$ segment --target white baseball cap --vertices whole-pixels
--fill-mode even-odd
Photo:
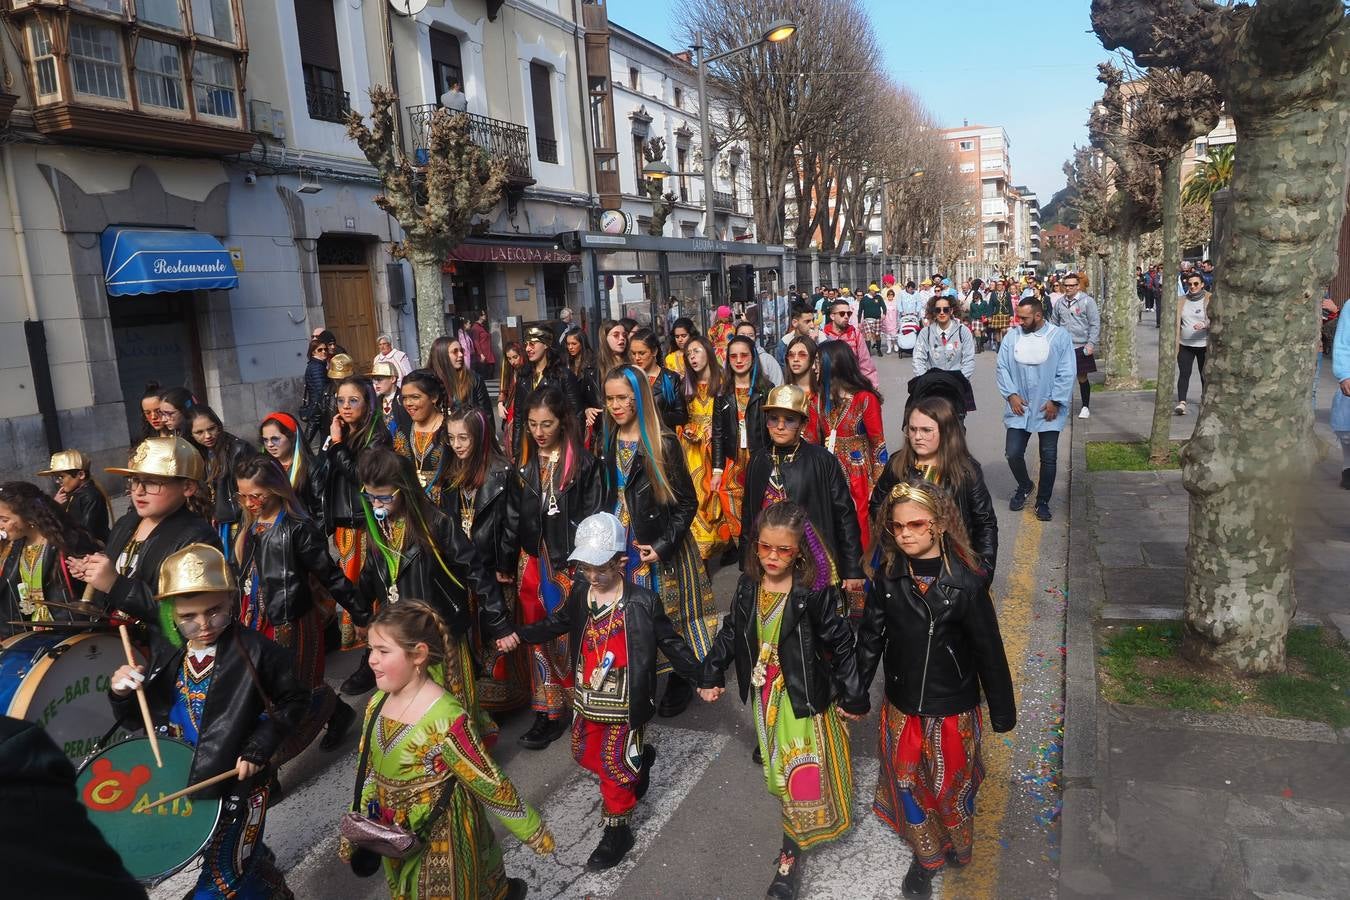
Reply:
[[[616,554],[624,552],[626,548],[626,536],[624,527],[616,516],[610,513],[602,512],[587,517],[579,525],[575,534],[574,549],[568,559],[594,566],[599,566],[609,562]]]

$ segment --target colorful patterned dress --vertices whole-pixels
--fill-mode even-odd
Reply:
[[[643,728],[633,728],[629,723],[628,686],[629,677],[625,615],[622,604],[617,603],[603,610],[590,609],[584,627],[575,670],[574,706],[577,713],[573,721],[571,739],[574,761],[599,778],[604,825],[625,824],[637,802],[635,789],[640,779],[644,748]],[[611,665],[599,687],[592,690],[588,679],[602,664],[607,654],[612,654]]]
[[[529,625],[543,620],[566,600],[573,581],[568,571],[554,569],[546,546],[541,538],[538,558],[521,550],[517,573],[517,598],[521,624]],[[542,644],[529,645],[528,649],[533,711],[556,719],[563,715],[572,683],[567,661],[569,655],[567,637],[564,635]],[[542,498],[541,511],[544,515],[557,514],[555,469],[559,464],[557,455],[541,455],[539,462],[540,483],[537,487]]]
[[[451,454],[446,443],[446,433],[443,425],[429,431],[418,431],[415,427],[407,431],[400,429],[394,433],[393,448],[396,453],[413,461],[417,477],[427,496],[436,506],[441,507],[441,476]]]
[[[888,460],[883,429],[880,400],[871,391],[854,394],[846,404],[837,404],[822,413],[823,443],[839,460],[855,506],[864,551],[870,546],[870,532],[867,513],[872,488]]]
[[[427,837],[424,852],[405,860],[384,858],[383,867],[392,900],[499,900],[506,895],[508,885],[499,844],[485,813],[490,812],[517,838],[540,852],[552,852],[553,840],[536,811],[523,801],[516,789],[488,755],[470,716],[451,694],[443,694],[413,726],[379,714],[371,734],[367,776],[361,792],[361,808],[414,831],[421,827],[446,789],[453,794]],[[377,690],[367,707],[367,722],[384,694]],[[352,848],[344,842],[340,853],[349,859]]]
[[[713,492],[711,486],[712,470],[718,461],[711,460],[713,410],[716,400],[709,392],[708,382],[698,384],[696,395],[688,400],[689,422],[677,430],[688,470],[698,497],[698,509],[691,528],[701,558],[705,560],[717,555],[729,547],[732,536],[725,517],[732,512],[723,506],[721,492]],[[728,484],[724,473],[723,485]]]
[[[750,397],[750,388],[734,387],[734,399],[738,424],[735,459],[725,470],[723,480],[723,488],[730,500],[728,513],[731,538],[738,537],[742,531],[744,504],[745,480],[750,454],[747,441],[746,445],[741,445],[740,436],[745,430],[746,413]]]
[[[707,332],[707,338],[713,346],[719,362],[725,365],[726,359],[726,350],[730,339],[734,334],[734,326],[730,323],[720,321],[713,324]]]
[[[835,707],[814,716],[798,719],[793,710],[779,664],[777,650],[787,593],[759,589],[756,616],[761,651],[751,676],[755,726],[768,790],[781,801],[784,833],[804,849],[842,836],[850,827],[853,792],[850,751],[847,733]]]

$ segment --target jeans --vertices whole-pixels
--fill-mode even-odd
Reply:
[[[1039,478],[1036,486],[1036,505],[1048,504],[1052,495],[1057,469],[1057,450],[1060,431],[1037,431],[1039,442]],[[1005,446],[1005,456],[1020,491],[1029,494],[1033,487],[1025,462],[1025,454],[1032,433],[1023,429],[1009,428],[1006,433]]]
[[[1205,379],[1204,371],[1207,352],[1207,347],[1192,347],[1182,345],[1178,346],[1178,402],[1185,401],[1187,397],[1193,364],[1198,367],[1203,390]]]

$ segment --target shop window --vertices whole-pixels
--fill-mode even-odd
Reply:
[[[70,23],[69,38],[72,79],[76,93],[124,101],[127,97],[123,69],[121,38],[117,28],[76,19]]]
[[[137,44],[135,59],[138,97],[141,104],[176,110],[185,110],[185,102],[182,63],[177,45],[142,37]]]
[[[235,65],[231,58],[198,50],[194,56],[193,73],[196,110],[201,115],[230,119],[238,119],[237,85]]]

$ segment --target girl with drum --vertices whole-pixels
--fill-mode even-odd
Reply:
[[[239,463],[234,470],[238,502],[246,512],[233,552],[243,581],[239,622],[278,643],[288,652],[297,681],[311,692],[306,715],[283,746],[275,762],[278,766],[300,753],[326,725],[320,748],[326,750],[336,749],[355,719],[355,712],[340,700],[324,679],[324,633],[328,610],[315,602],[312,584],[320,584],[355,620],[367,617],[352,584],[346,579],[329,554],[326,537],[296,497],[281,466],[272,457],[256,455]]]
[[[81,600],[84,584],[72,576],[67,563],[68,554],[81,555],[98,550],[98,543],[52,499],[31,483],[15,481],[0,485],[0,528],[7,536],[0,554],[0,636],[8,636],[23,628],[15,623],[71,622],[77,618],[71,608]]]
[[[222,799],[223,817],[202,852],[202,867],[193,898],[291,897],[271,852],[263,843],[269,790],[267,769],[270,761],[303,714],[310,694],[296,681],[288,655],[277,644],[236,623],[232,615],[240,596],[237,582],[220,549],[204,543],[188,545],[165,557],[154,596],[182,647],[156,638],[148,667],[124,665],[111,676],[112,708],[128,729],[142,726],[142,717],[133,693],[143,690],[153,725],[195,748],[187,780],[190,786],[231,770],[236,778],[195,792],[193,799]]]
[[[174,643],[178,638],[167,609],[156,602],[154,594],[162,563],[170,554],[192,543],[218,543],[219,538],[208,519],[211,511],[204,501],[205,462],[196,448],[181,436],[148,438],[137,447],[126,467],[107,468],[108,473],[125,475],[132,508],[113,525],[105,550],[67,560],[72,577],[84,581],[96,590],[93,600],[105,609],[115,609],[149,623],[157,623],[161,636]]]
[[[78,450],[64,450],[52,454],[48,470],[39,471],[36,475],[53,478],[56,489],[54,498],[78,524],[87,530],[100,544],[108,538],[112,517],[111,499],[92,476],[90,460]]]

